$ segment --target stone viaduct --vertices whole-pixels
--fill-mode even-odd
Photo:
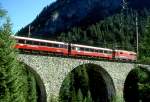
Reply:
[[[81,59],[77,58],[69,58],[54,56],[35,55],[27,54],[19,54],[19,60],[23,62],[23,63],[31,68],[30,70],[31,70],[36,74],[40,87],[41,93],[43,96],[41,100],[43,101],[50,102],[50,98],[51,96],[58,97],[62,86],[63,81],[64,81],[68,74],[72,72],[72,71],[85,65],[87,69],[88,67],[92,72],[92,73],[91,77],[95,77],[94,74],[94,73],[98,73],[100,75],[96,77],[101,77],[103,80],[103,84],[106,86],[98,86],[101,87],[105,87],[103,88],[107,91],[107,95],[111,96],[108,98],[112,98],[114,96],[120,97],[120,102],[124,102],[123,95],[123,93],[124,83],[129,72],[137,66],[137,64],[133,63],[127,63],[117,62],[98,60]],[[95,69],[97,70],[93,71],[91,70]],[[98,85],[100,85],[96,83],[98,82],[95,83]]]

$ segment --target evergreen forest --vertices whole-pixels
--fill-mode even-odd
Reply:
[[[130,9],[131,10],[123,10],[119,13],[110,17],[108,17],[105,19],[94,24],[87,26],[75,27],[68,31],[58,34],[56,38],[57,40],[62,41],[80,44],[89,45],[93,46],[100,47],[115,49],[119,49],[133,51],[137,52],[137,43],[138,45],[138,61],[140,62],[149,64],[150,62],[150,33],[150,11],[147,9],[138,12],[134,10]],[[138,38],[138,44],[137,41],[137,36]]]
[[[1,8],[0,9],[0,25],[1,23],[0,30],[0,102],[38,102],[39,99],[38,94],[38,88],[34,75],[28,70],[27,69],[23,64],[18,61],[17,57],[18,51],[12,47],[16,44],[15,43],[14,39],[12,39],[10,35],[12,35],[10,19],[9,18],[7,15],[7,12]]]

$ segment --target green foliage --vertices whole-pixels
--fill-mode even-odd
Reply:
[[[137,68],[136,71],[137,76],[138,80],[137,85],[138,86],[139,98],[140,99],[144,101],[145,100],[150,100],[149,96],[150,92],[150,72],[148,70],[140,68]]]
[[[27,74],[28,78],[28,89],[27,87],[28,91],[28,101],[33,102],[37,102],[37,97],[38,99],[37,92],[38,94],[37,90],[36,86],[37,88],[36,83],[36,82],[35,78],[31,72],[28,72],[28,76]]]
[[[75,88],[72,92],[72,100],[69,102],[93,102],[90,91],[88,91],[87,96],[84,96],[81,90],[82,89],[78,89],[78,90],[76,93]]]
[[[0,7],[0,18],[5,16],[6,14],[6,10],[5,10]]]
[[[87,68],[82,67],[84,68],[80,68],[76,70],[75,70],[67,76],[67,77],[64,81],[62,85],[62,89],[61,87],[59,98],[60,102],[67,102],[65,101],[72,102],[92,102],[91,91],[90,93],[89,86],[89,80],[88,75],[86,69]]]
[[[147,24],[145,27],[145,29],[142,39],[140,43],[140,50],[139,48],[140,52],[140,55],[139,55],[141,62],[150,64],[150,45],[149,47],[150,43],[150,17],[148,17]]]
[[[28,75],[26,70],[22,64],[18,61],[17,57],[17,53],[15,49],[14,50],[15,42],[11,37],[10,35],[12,34],[11,29],[10,19],[8,18],[6,18],[6,22],[4,19],[5,23],[1,26],[0,27],[0,102],[35,102],[37,101],[36,84],[34,77],[30,74]],[[0,14],[4,15],[4,13],[2,13]],[[0,11],[1,12],[1,8]]]
[[[93,102],[92,97],[90,91],[88,91],[88,93],[87,97],[84,98],[83,102]]]
[[[113,98],[112,102],[125,102],[123,100],[123,96],[122,98],[121,93],[117,92],[119,93],[114,97]]]
[[[77,101],[82,102],[83,100],[83,95],[81,91],[81,89],[79,89],[77,93],[75,101]]]
[[[25,102],[27,97],[26,87],[27,88],[26,78],[23,74],[23,69],[21,69],[21,66],[17,59],[15,49],[13,47],[15,43],[15,41],[11,39],[10,34],[11,36],[11,26],[10,21],[11,20],[7,19],[6,23],[3,24],[0,29],[0,75],[1,73],[0,79],[1,81],[0,86],[3,91],[1,91],[0,101],[9,102]]]
[[[61,33],[60,36],[56,37],[58,38],[58,40],[67,42],[76,43],[94,46],[111,48],[127,50],[135,51],[136,53],[136,19],[135,19],[137,15],[138,21],[139,41],[139,53],[138,58],[139,62],[145,63],[149,64],[150,62],[150,45],[149,47],[150,41],[150,16],[149,10],[145,9],[142,13],[131,10],[133,9],[129,9],[126,11],[122,11],[119,13],[110,17],[103,19],[105,20],[100,21],[95,24],[88,26],[87,28],[83,27],[77,27],[73,28],[67,33]]]
[[[110,17],[103,19],[105,20],[100,21],[95,24],[88,26],[87,28],[83,27],[77,27],[73,28],[67,33],[62,33],[58,38],[58,40],[67,42],[69,41],[73,43],[77,43],[89,45],[96,46],[112,48],[114,47],[120,49],[135,50],[135,45],[136,41],[135,36],[136,32],[135,25],[135,12],[131,10],[130,10],[125,14],[123,11],[117,14]]]

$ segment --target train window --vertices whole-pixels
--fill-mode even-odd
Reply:
[[[109,54],[111,54],[113,52],[105,50],[104,53]]]
[[[103,50],[99,50],[99,53],[104,53],[104,51]]]
[[[89,48],[90,52],[94,52],[94,49],[90,49]]]
[[[99,52],[99,50],[95,50],[95,52]]]
[[[63,48],[67,48],[67,45],[63,45]]]
[[[33,45],[39,45],[39,42],[34,42],[36,41],[32,42]]]
[[[80,50],[84,51],[84,48],[81,47]]]
[[[45,46],[46,44],[47,43],[41,42],[40,41],[40,45]]]
[[[58,48],[67,48],[67,46],[62,44],[57,45],[60,47]]]
[[[85,51],[89,51],[89,49],[87,48],[85,48]]]
[[[111,51],[107,51],[107,54],[112,54],[112,52]]]
[[[80,48],[78,47],[75,48],[77,49],[75,50],[80,51]]]
[[[53,47],[59,47],[58,44],[52,44]]]
[[[105,51],[104,49],[104,53],[107,53],[106,49]]]
[[[19,40],[21,39],[17,40],[17,43],[25,43],[25,41],[23,40]]]
[[[52,44],[51,43],[47,43],[47,46],[52,47]]]
[[[58,45],[59,48],[63,48],[63,45],[61,44]]]
[[[26,40],[26,44],[32,44],[32,41],[28,40]]]

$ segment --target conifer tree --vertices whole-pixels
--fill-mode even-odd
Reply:
[[[34,77],[31,72],[28,72],[28,100],[32,102],[37,102],[37,97],[38,99],[37,94],[36,85],[36,81]]]
[[[83,102],[83,95],[81,89],[79,87],[79,89],[76,96],[77,96],[76,99],[77,102]]]
[[[27,90],[26,76],[24,76],[23,71],[23,69],[19,66],[21,66],[17,59],[15,49],[13,48],[15,43],[10,36],[12,32],[11,31],[11,26],[10,21],[7,17],[6,23],[3,24],[0,28],[0,102],[26,102],[27,96],[26,88]]]
[[[75,88],[73,86],[73,89],[71,93],[71,102],[73,102],[77,101],[77,96]]]
[[[150,31],[150,18],[149,16],[147,23],[147,27],[146,25],[144,36],[140,43],[140,48],[139,46],[140,54],[139,56],[141,61],[143,62],[150,63],[150,52],[149,54],[150,50],[150,45],[149,47],[150,41],[150,33],[149,35]]]
[[[83,102],[93,102],[92,99],[90,91],[88,89],[88,95],[85,97]]]

